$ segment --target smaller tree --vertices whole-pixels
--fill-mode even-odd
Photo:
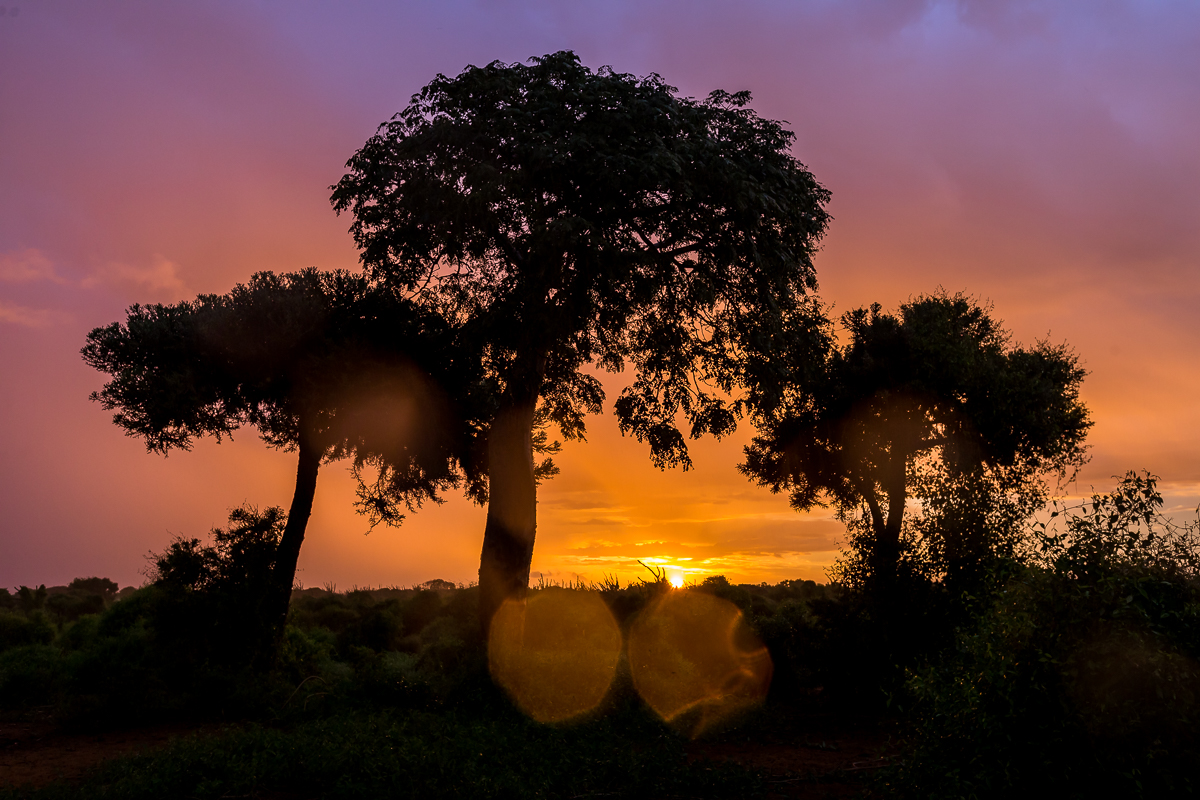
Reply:
[[[1085,372],[1065,347],[1039,343],[1032,348],[1011,347],[1008,335],[985,309],[963,297],[937,294],[904,304],[897,315],[883,314],[879,305],[846,313],[841,320],[849,341],[843,346],[830,345],[822,368],[806,375],[807,381],[760,394],[756,411],[760,433],[746,449],[746,460],[739,468],[760,485],[789,493],[797,511],[832,504],[851,527],[851,557],[842,566],[851,581],[889,595],[903,564],[918,558],[953,579],[985,559],[1045,497],[1045,473],[1067,473],[1084,462],[1083,439],[1091,423],[1077,393]],[[922,511],[906,525],[906,508],[915,499]]]
[[[390,290],[345,272],[322,273],[312,269],[283,275],[261,272],[226,295],[205,295],[176,305],[131,306],[127,322],[93,330],[82,352],[86,362],[113,378],[93,396],[131,436],[143,438],[152,453],[189,448],[196,437],[210,436],[222,441],[244,423],[256,427],[266,444],[299,454],[295,493],[276,547],[258,616],[277,637],[283,625],[321,463],[349,457],[360,480],[360,506],[376,521],[399,522],[408,511],[466,479],[469,492],[481,482],[469,456],[481,422],[452,412],[449,396],[472,400],[472,360],[459,356],[453,331],[435,312],[417,307]]]

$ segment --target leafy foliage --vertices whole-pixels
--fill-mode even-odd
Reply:
[[[823,367],[806,381],[784,387],[777,404],[756,408],[761,432],[747,448],[742,472],[776,492],[786,491],[798,511],[831,504],[851,528],[851,554],[842,569],[842,578],[854,587],[877,583],[888,592],[904,572],[936,578],[980,572],[990,558],[1003,554],[1014,543],[1020,523],[1045,501],[1044,473],[1066,473],[1083,462],[1083,439],[1091,423],[1077,393],[1085,373],[1067,349],[1041,343],[1030,349],[1009,346],[1007,333],[981,308],[962,296],[937,294],[904,304],[897,315],[883,314],[879,305],[846,313],[841,320],[850,341],[828,350]],[[904,524],[908,499],[920,500],[925,512],[916,524]]]
[[[471,399],[470,360],[453,353],[453,335],[439,317],[356,275],[311,269],[289,274],[258,273],[226,295],[205,295],[173,305],[131,306],[127,321],[92,330],[82,354],[88,364],[113,376],[102,390],[92,395],[130,435],[144,439],[151,452],[190,448],[194,439],[210,435],[220,441],[244,424],[254,426],[268,445],[294,451],[306,437],[325,461],[353,457],[355,469],[377,468],[380,481],[363,491],[364,509],[392,522],[402,519],[394,504],[417,505],[457,482],[455,466],[470,450],[469,438],[479,425],[474,419],[459,429],[444,410]]]
[[[829,195],[788,152],[795,136],[776,122],[761,119],[748,108],[749,93],[715,92],[702,102],[680,96],[656,74],[640,79],[605,68],[593,73],[568,51],[520,63],[470,67],[454,79],[439,75],[355,154],[332,196],[335,209],[355,215],[351,228],[367,268],[478,328],[500,392],[528,380],[568,439],[584,433],[583,414],[596,412],[604,395],[597,380],[581,369],[590,362],[617,370],[631,357],[639,377],[616,407],[622,426],[649,443],[656,463],[688,463],[685,445],[674,425],[676,411],[688,415],[693,435],[731,431],[735,416],[720,395],[700,390],[692,377],[711,378],[726,392],[737,374],[736,353],[785,309],[799,310],[803,294],[816,285],[811,259],[828,220],[824,207]]]
[[[1126,473],[1114,491],[1108,494],[1093,494],[1089,500],[1075,507],[1057,503],[1046,520],[1036,524],[1036,549],[1028,555],[1041,567],[1085,583],[1115,572],[1139,572],[1175,582],[1194,582],[1200,579],[1200,521],[1181,525],[1162,513],[1163,498],[1157,487],[1157,478],[1149,473]]]
[[[194,664],[212,663],[239,668],[268,655],[271,642],[271,619],[266,607],[271,593],[271,577],[286,517],[281,507],[270,507],[261,512],[248,506],[230,511],[228,528],[211,530],[213,545],[204,545],[197,539],[177,538],[163,553],[153,556],[150,577],[160,594],[152,621],[162,646],[182,650],[174,658]]]
[[[1029,567],[1013,564],[997,576],[999,589],[981,600],[978,621],[962,630],[956,651],[944,661],[912,672],[909,687],[916,701],[913,758],[892,780],[903,796],[956,797],[1026,790],[1073,798],[1115,793],[1133,797],[1190,796],[1195,790],[1194,765],[1200,754],[1196,731],[1200,713],[1200,591],[1196,581],[1196,551],[1200,520],[1181,527],[1163,516],[1153,476],[1129,473],[1113,493],[1095,496],[1081,507],[1058,509],[1057,521],[1065,521],[1065,530],[1058,530],[1048,519],[1035,528],[1037,547]]]

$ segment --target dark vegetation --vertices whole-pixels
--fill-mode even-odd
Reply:
[[[239,509],[208,544],[180,539],[152,561],[152,582],[131,592],[101,579],[76,580],[71,586],[0,593],[0,700],[6,716],[52,712],[63,725],[90,730],[169,719],[234,723],[226,734],[178,743],[159,755],[114,763],[80,788],[49,788],[40,797],[148,797],[157,795],[331,797],[371,794],[572,796],[598,792],[634,796],[755,796],[767,786],[757,773],[734,766],[687,766],[683,738],[655,719],[633,693],[624,667],[600,710],[566,726],[541,726],[525,718],[490,682],[477,619],[478,589],[434,581],[411,589],[296,590],[278,659],[270,668],[257,667],[243,588],[278,538],[280,510]],[[893,762],[860,788],[882,796],[983,797],[1047,788],[1062,796],[1189,796],[1194,792],[1200,686],[1200,559],[1196,523],[1181,527],[1163,516],[1154,478],[1130,473],[1115,490],[1030,525],[1013,554],[993,559],[972,594],[951,595],[941,582],[896,597],[907,613],[887,617],[913,639],[903,650],[880,634],[869,597],[845,585],[790,581],[775,585],[732,585],[717,575],[683,591],[710,592],[737,605],[771,652],[776,674],[763,709],[710,737],[754,741],[754,729],[823,709],[859,719],[887,720],[896,737]],[[600,593],[624,629],[666,584],[652,579],[628,586],[575,587]]]
[[[1047,503],[1083,462],[1089,419],[1078,393],[1085,372],[1065,345],[1016,346],[988,309],[961,295],[918,296],[890,315],[877,306],[844,314],[842,343],[818,299],[812,257],[826,228],[828,193],[789,152],[793,134],[749,110],[747,93],[683,99],[659,78],[588,70],[569,52],[518,65],[493,64],[434,80],[352,158],[332,202],[351,214],[366,273],[260,273],[227,295],[131,309],[127,320],[92,332],[83,357],[112,378],[94,398],[156,453],[252,425],[268,444],[298,453],[297,485],[290,509],[241,507],[207,540],[179,538],[151,559],[148,584],[133,591],[99,578],[0,593],[0,706],[7,717],[47,713],[68,729],[95,730],[167,720],[229,723],[230,731],[110,766],[81,787],[49,787],[42,797],[753,796],[771,789],[753,769],[687,764],[684,739],[640,701],[626,655],[601,706],[570,725],[541,726],[526,718],[489,677],[485,638],[496,607],[527,592],[538,481],[554,475],[549,428],[576,439],[605,397],[590,367],[636,370],[614,408],[620,427],[648,444],[655,464],[689,466],[685,436],[727,435],[745,418],[758,430],[741,470],[802,509],[831,505],[849,532],[831,584],[732,585],[718,575],[681,591],[711,593],[737,606],[774,661],[773,681],[761,708],[705,735],[756,742],[810,715],[831,714],[893,731],[891,759],[857,788],[900,797],[999,797],[1022,791],[1064,797],[1193,795],[1200,756],[1200,521],[1181,527],[1165,517],[1153,476],[1133,473],[1076,508]],[[320,465],[345,457],[360,481],[360,507],[373,521],[394,523],[453,488],[488,506],[478,585],[332,591],[292,588]],[[626,634],[659,593],[672,591],[659,573],[646,582],[565,588],[598,593]]]

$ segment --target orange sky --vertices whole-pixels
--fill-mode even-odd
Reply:
[[[1200,493],[1200,202],[1200,11],[1193,3],[689,2],[578,4],[491,1],[396,4],[158,3],[26,2],[0,16],[0,584],[60,583],[91,573],[139,584],[144,555],[178,535],[200,535],[242,502],[288,505],[293,457],[266,449],[249,430],[235,442],[160,458],[124,436],[86,396],[103,382],[77,356],[88,329],[120,319],[131,302],[177,301],[200,292],[225,292],[258,269],[355,268],[357,253],[326,198],[345,161],[373,130],[439,71],[572,48],[589,64],[641,74],[657,72],[688,95],[749,88],[762,115],[786,120],[797,133],[796,154],[832,192],[834,221],[817,264],[822,296],[840,311],[877,301],[889,307],[939,286],[989,300],[1019,341],[1069,342],[1091,372],[1082,391],[1096,421],[1081,489],[1110,487],[1112,474],[1145,467],[1163,476],[1173,508],[1195,506]],[[659,472],[607,415],[590,420],[587,444],[568,444],[559,460],[563,474],[541,488],[535,570],[555,579],[639,574],[639,557],[697,576],[717,571],[737,580],[820,579],[837,552],[840,526],[820,514],[803,517],[735,473],[747,429],[723,443],[697,442],[693,472]],[[324,469],[300,566],[305,585],[407,585],[435,577],[469,582],[477,567],[484,512],[459,499],[423,511],[398,530],[367,528],[351,511],[352,486],[341,464]]]

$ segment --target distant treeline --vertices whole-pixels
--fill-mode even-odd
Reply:
[[[344,593],[316,588],[295,590],[278,659],[270,664],[255,661],[254,608],[229,604],[228,586],[181,585],[178,574],[160,571],[152,582],[138,589],[119,590],[113,581],[95,578],[74,580],[68,591],[18,590],[0,610],[0,712],[47,706],[68,723],[89,726],[136,723],[179,716],[226,719],[274,713],[287,706],[340,708],[356,698],[401,705],[441,704],[454,694],[488,685],[486,652],[477,623],[478,589],[436,579],[412,588],[355,589]],[[687,590],[716,594],[736,604],[772,650],[776,665],[775,693],[813,686],[833,676],[811,664],[817,639],[814,607],[837,605],[839,588],[807,581],[786,581],[773,585],[730,585],[722,576],[713,576]],[[588,588],[547,587],[539,591],[593,591],[602,595],[622,629],[660,592],[674,591],[660,574],[658,578],[622,586],[613,580]],[[233,595],[252,603],[253,592]],[[159,559],[160,568],[172,565],[165,555]]]

